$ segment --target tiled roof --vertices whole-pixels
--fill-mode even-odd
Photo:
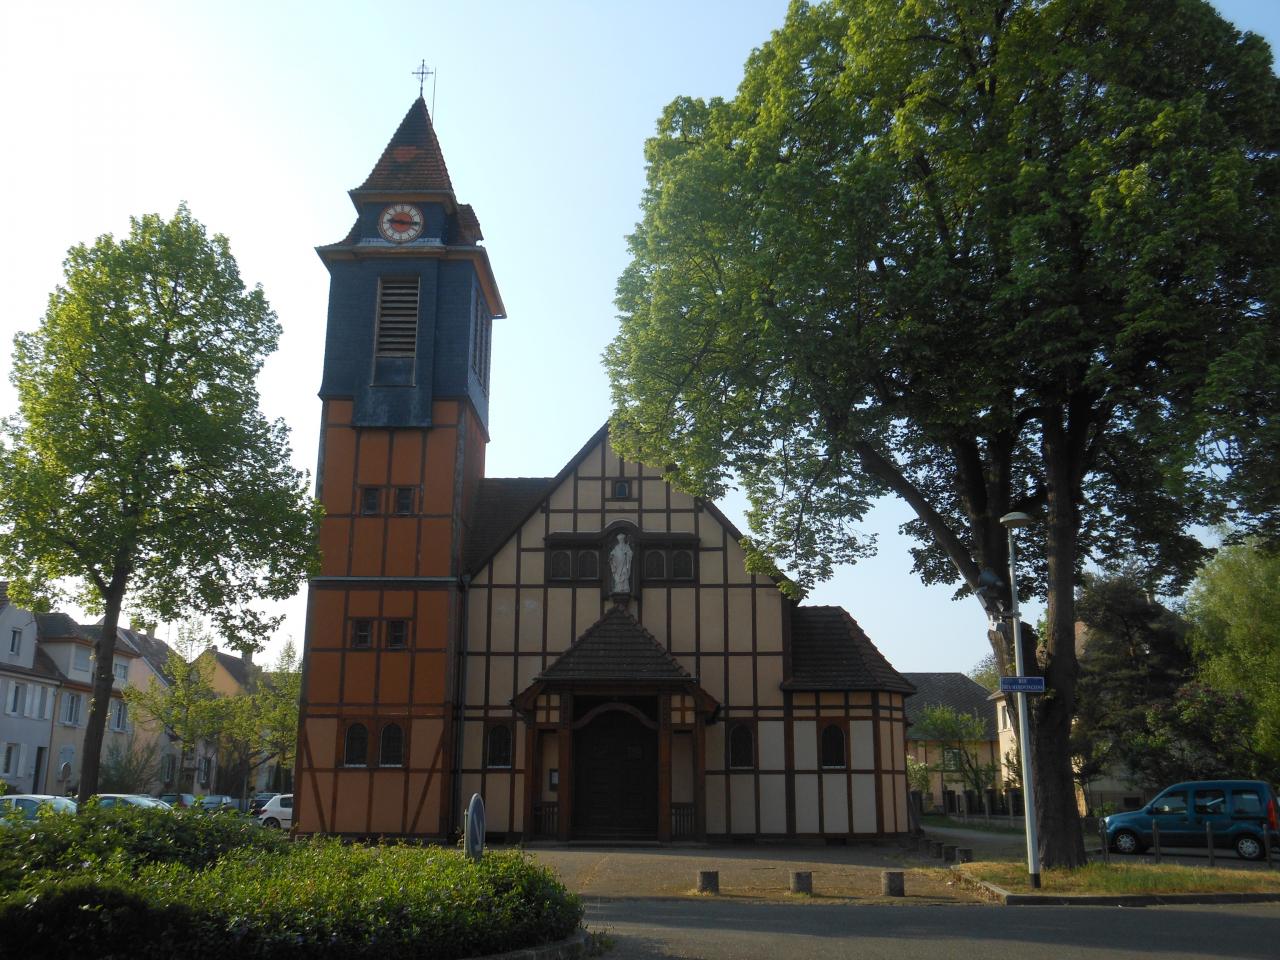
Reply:
[[[68,615],[57,612],[35,614],[37,629],[38,639],[43,640],[71,639],[88,640],[93,639]]]
[[[117,627],[117,638],[116,651],[134,655],[140,655],[138,650],[132,644],[129,637],[130,631],[124,628]],[[81,634],[90,639],[96,641],[101,635],[102,624],[79,624]]]
[[[916,687],[916,694],[906,700],[906,715],[910,723],[918,722],[925,707],[938,705],[947,706],[961,713],[976,714],[984,721],[987,739],[996,739],[996,706],[989,698],[991,692],[963,673],[955,672],[903,673],[906,679]],[[914,738],[909,729],[908,738]]]
[[[221,665],[242,688],[247,689],[251,686],[250,663],[241,657],[234,656],[215,649],[213,650],[217,663]]]
[[[692,683],[692,678],[671,656],[659,642],[621,607],[613,606],[567,650],[535,679],[543,681],[601,682],[616,681],[652,681]]]
[[[843,608],[836,606],[794,607],[791,614],[791,676],[781,685],[787,690],[869,690],[911,693],[913,686],[892,667],[854,620]]]
[[[151,667],[154,672],[169,682],[173,680],[168,671],[168,658],[173,651],[169,645],[157,637],[131,630],[123,631],[134,646]]]
[[[483,239],[478,219],[471,205],[462,203],[458,208],[453,218],[453,227],[450,231],[448,242],[454,245],[474,245]]]
[[[488,478],[481,480],[474,509],[472,522],[464,552],[463,567],[466,572],[473,573],[514,533],[516,527],[529,515],[548,492],[553,478]]]
[[[372,191],[454,192],[441,150],[424,100],[420,96],[410,108],[370,174],[358,190]]]
[[[21,665],[0,662],[0,671],[56,682],[60,682],[66,679],[45,650],[37,646],[33,660],[33,667],[29,668]]]

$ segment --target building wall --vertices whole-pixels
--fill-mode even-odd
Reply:
[[[932,768],[929,777],[929,797],[924,798],[926,811],[944,807],[944,792],[950,790],[963,795],[968,788],[959,771],[952,772],[941,769],[945,762],[944,752],[947,746],[940,742],[909,739],[908,748],[912,757]],[[1002,763],[999,739],[966,742],[965,747],[969,752],[977,757],[981,764],[995,766],[996,774],[991,787],[999,792],[1004,789],[1004,768]],[[981,808],[981,796],[977,810]]]
[[[37,793],[48,763],[51,722],[57,691],[57,683],[26,672],[33,669],[37,640],[36,622],[29,612],[7,604],[0,608],[0,776],[14,793]],[[19,702],[15,711],[14,691],[20,689]],[[17,635],[17,651],[13,650],[15,631]],[[42,763],[37,779],[37,757]]]
[[[483,446],[483,433],[469,405],[455,401],[436,401],[430,431],[354,427],[350,401],[325,401],[319,488],[327,512],[321,530],[322,574],[310,589],[303,683],[303,709],[295,790],[295,821],[302,832],[445,834],[449,828],[452,643],[461,614],[457,583],[461,538],[460,522],[464,478],[475,473],[474,456]],[[400,766],[345,767],[343,749],[347,729],[358,722],[368,730],[371,752],[376,750],[386,724],[396,724],[404,734],[404,759]],[[414,489],[413,511],[408,516],[392,514],[394,491],[400,486]],[[389,621],[407,621],[407,641],[401,650],[387,646]],[[361,491],[367,487],[381,490],[380,511],[373,516],[361,513]],[[367,649],[354,645],[353,628],[357,621],[370,621],[373,635]]]
[[[694,534],[697,539],[694,583],[642,584],[628,609],[721,706],[720,721],[705,728],[706,828],[709,835],[859,835],[906,830],[905,732],[900,694],[784,694],[784,599],[771,579],[746,572],[744,552],[715,514],[668,484],[660,470],[622,461],[605,440],[588,452],[534,513],[476,576],[467,595],[460,795],[485,797],[489,830],[523,832],[524,777],[528,768],[525,727],[510,702],[612,605],[599,584],[561,582],[548,578],[546,537],[558,533],[596,533],[623,519],[645,532]],[[484,767],[484,731],[495,722],[514,724],[512,769],[488,770]],[[819,770],[816,750],[819,725],[836,722],[846,730],[847,767]],[[729,769],[727,733],[737,723],[751,726],[756,756],[751,769]],[[634,500],[611,500],[610,480],[631,479]],[[686,786],[673,780],[673,802]]]

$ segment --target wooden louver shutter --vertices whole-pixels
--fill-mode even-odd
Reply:
[[[416,338],[418,318],[419,282],[417,278],[407,279],[382,279],[380,283],[376,351],[379,356],[414,356],[416,349]]]

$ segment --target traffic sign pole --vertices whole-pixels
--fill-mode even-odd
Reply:
[[[1016,693],[1019,730],[1028,872],[1031,889],[1040,889],[1041,883],[1038,850],[1037,826],[1035,816],[1034,779],[1032,767],[1032,750],[1026,691]],[[1009,575],[1011,606],[1012,633],[1015,657],[1015,670],[1018,677],[1025,676],[1021,638],[1021,627],[1016,576],[1013,528],[1008,527]]]

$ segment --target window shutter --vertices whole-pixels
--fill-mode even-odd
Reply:
[[[416,340],[419,306],[419,282],[417,278],[396,280],[384,279],[380,280],[376,348],[378,356],[414,356],[416,351]]]

